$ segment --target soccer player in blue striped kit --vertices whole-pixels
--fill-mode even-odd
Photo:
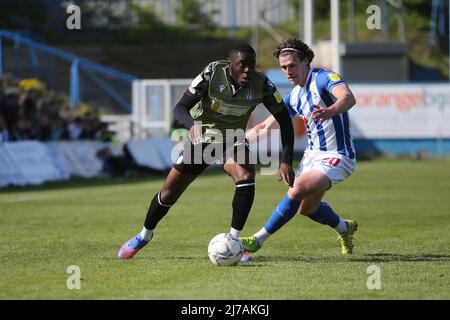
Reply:
[[[290,39],[278,45],[273,55],[279,60],[281,69],[290,82],[296,86],[283,98],[291,117],[298,115],[304,120],[308,137],[308,143],[302,159],[293,185],[275,209],[263,228],[252,236],[240,238],[246,251],[242,259],[243,262],[253,260],[247,252],[255,252],[261,248],[264,242],[284,225],[298,212],[321,224],[327,225],[336,230],[341,247],[342,254],[353,254],[353,235],[358,226],[356,221],[343,219],[337,215],[329,204],[322,199],[326,192],[333,186],[349,177],[355,169],[356,163],[355,150],[351,136],[348,112],[356,103],[354,96],[345,82],[339,75],[329,70],[311,67],[311,63],[314,57],[314,53],[305,43],[297,39]],[[255,141],[255,136],[259,136],[278,126],[275,117],[271,116],[247,132],[247,139]]]

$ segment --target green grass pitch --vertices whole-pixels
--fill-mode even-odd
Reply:
[[[360,226],[356,235],[355,255],[341,257],[334,230],[298,215],[266,243],[255,256],[258,261],[231,267],[215,267],[207,257],[207,244],[215,234],[229,231],[234,186],[231,179],[220,170],[209,169],[207,173],[196,180],[158,226],[154,239],[131,261],[118,261],[116,254],[121,244],[141,229],[149,201],[162,185],[163,176],[137,180],[99,180],[55,183],[33,188],[2,190],[0,194],[0,299],[259,299],[450,299],[450,161],[383,160],[360,162],[353,176],[330,191],[325,198],[342,217],[356,219]],[[255,202],[242,235],[250,235],[262,226],[286,191],[286,187],[273,176],[258,175]],[[81,288],[70,290],[65,286],[70,275],[66,271],[70,265],[80,266]],[[381,289],[368,289],[367,284],[370,265],[379,266]]]

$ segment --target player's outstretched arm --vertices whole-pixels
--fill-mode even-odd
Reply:
[[[279,112],[272,114],[280,126],[282,145],[282,157],[279,172],[278,179],[284,181],[288,186],[292,187],[294,182],[295,177],[294,173],[292,169],[293,153],[294,141],[294,131],[292,123],[291,118],[286,108],[282,108]]]
[[[191,108],[193,108],[200,99],[200,98],[196,96],[187,90],[177,103],[174,109],[174,118],[187,129],[189,130],[189,136],[191,140],[194,144],[199,143],[201,139],[201,125],[200,125],[194,121],[189,112]]]
[[[342,84],[336,86],[332,88],[331,92],[336,98],[335,103],[328,107],[313,105],[315,109],[313,112],[313,120],[324,122],[323,121],[333,118],[332,117],[349,110],[356,104],[356,100],[351,91],[346,84]]]
[[[189,112],[191,108],[193,108],[198,101],[200,101],[200,98],[196,96],[187,90],[186,91],[177,103],[174,108],[174,118],[188,130],[194,125],[194,121]]]
[[[261,141],[265,139],[269,136],[271,135],[272,129],[279,129],[279,125],[274,116],[272,115],[271,115],[263,121],[264,122],[259,123],[250,129],[246,131],[245,135],[247,140],[251,143],[255,143],[259,141]]]
[[[290,114],[282,98],[273,84],[267,77],[264,88],[265,96],[263,103],[278,123],[280,130],[282,145],[282,158],[279,172],[279,176],[288,186],[292,186],[295,178],[292,168],[294,137],[294,131]],[[273,124],[273,119],[269,119],[267,124]]]

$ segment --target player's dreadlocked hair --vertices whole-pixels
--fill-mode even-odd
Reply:
[[[254,49],[249,45],[245,43],[241,43],[234,46],[229,55],[229,57],[233,57],[234,56],[238,53],[247,53],[256,56],[256,53]]]
[[[300,40],[291,38],[283,42],[277,46],[273,54],[276,58],[280,58],[278,57],[294,53],[296,53],[298,58],[302,61],[306,58],[308,61],[308,65],[311,63],[315,55],[314,53],[307,44]]]

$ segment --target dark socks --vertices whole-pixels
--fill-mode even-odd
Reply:
[[[158,223],[167,213],[172,205],[166,205],[162,203],[161,202],[160,197],[160,193],[157,193],[152,200],[148,209],[144,225],[146,229],[151,230],[155,229],[155,228]]]
[[[254,179],[249,179],[236,182],[236,187],[234,196],[232,204],[233,211],[231,227],[237,230],[242,230],[245,224],[252,206],[254,198],[255,192],[255,183]]]

